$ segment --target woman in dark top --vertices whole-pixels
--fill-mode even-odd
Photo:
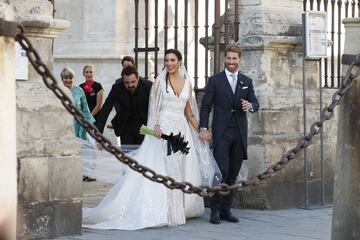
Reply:
[[[85,78],[85,82],[81,84],[80,85],[80,86],[83,90],[85,92],[87,103],[92,115],[93,115],[96,121],[99,115],[101,108],[103,100],[103,90],[102,85],[94,80],[95,70],[95,68],[91,65],[86,65],[83,69],[83,74]]]

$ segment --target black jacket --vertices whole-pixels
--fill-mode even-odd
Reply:
[[[96,125],[101,132],[103,132],[107,119],[112,109],[115,105],[116,114],[113,120],[111,121],[113,126],[114,130],[116,136],[121,136],[124,130],[133,129],[134,134],[138,134],[139,130],[138,125],[145,124],[147,123],[147,119],[149,100],[150,90],[152,85],[151,81],[140,79],[138,86],[134,93],[132,95],[125,87],[123,81],[118,81],[113,85],[111,90],[102,107],[102,110]]]

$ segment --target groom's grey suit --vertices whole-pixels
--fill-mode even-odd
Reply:
[[[248,129],[247,114],[242,108],[241,98],[248,101],[252,104],[252,112],[256,112],[259,108],[259,104],[255,95],[252,80],[243,74],[238,73],[236,86],[234,94],[227,78],[225,71],[223,71],[211,77],[210,77],[205,90],[205,94],[202,103],[200,113],[200,128],[208,128],[209,122],[209,117],[212,107],[214,107],[212,127],[213,142],[214,156],[217,162],[223,177],[222,181],[230,185],[234,183],[242,165],[242,161],[247,158],[247,147]],[[215,194],[210,200],[211,210],[225,214],[231,214],[230,210],[233,198],[233,192],[223,197],[219,194]]]

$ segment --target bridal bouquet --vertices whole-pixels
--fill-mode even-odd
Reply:
[[[162,134],[161,137],[162,139],[167,140],[167,155],[171,155],[171,152],[175,153],[179,151],[183,154],[187,155],[189,152],[190,147],[187,147],[188,143],[181,134],[180,132],[176,135],[175,136],[172,132],[170,135]],[[142,125],[140,129],[139,133],[143,135],[150,135],[155,136],[155,130],[151,129],[144,125]]]

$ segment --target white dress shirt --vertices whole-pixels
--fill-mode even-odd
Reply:
[[[232,86],[233,76],[236,76],[236,81],[238,77],[238,71],[237,71],[234,73],[230,72],[226,67],[225,70],[225,71],[227,79],[230,85],[231,86]],[[249,101],[250,105],[249,111],[252,112],[253,112],[253,108],[251,103]],[[235,84],[235,89],[236,87],[236,82]],[[235,95],[235,92],[234,93]]]
[[[233,83],[233,76],[235,76],[237,82],[238,72],[237,70],[235,73],[231,73],[228,69],[225,68],[225,70],[226,76],[230,85],[230,86],[234,86],[232,85]],[[236,82],[235,84],[235,89],[236,87]],[[234,93],[235,95],[235,90]]]

